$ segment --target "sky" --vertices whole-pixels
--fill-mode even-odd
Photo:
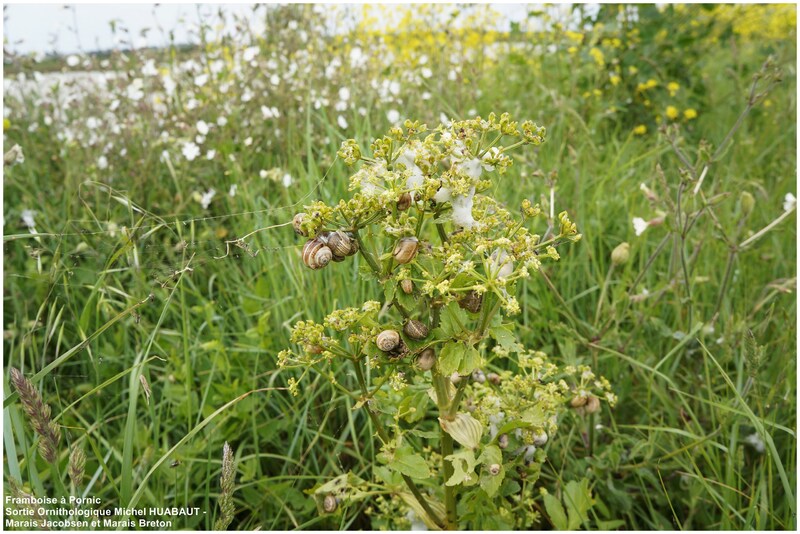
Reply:
[[[169,44],[168,31],[175,31],[175,43],[193,43],[197,40],[187,32],[190,25],[182,22],[198,23],[205,14],[208,18],[222,6],[227,13],[245,15],[251,12],[251,6],[242,4],[161,4],[156,7],[152,4],[83,4],[66,7],[62,4],[36,4],[6,3],[4,10],[4,34],[7,48],[16,53],[51,53],[68,54],[110,49],[118,45],[111,30],[110,21],[116,19],[129,30],[129,35],[124,35],[126,41],[136,46],[164,46]],[[506,20],[518,21],[525,18],[527,6],[523,4],[510,5],[494,5],[494,9],[504,14]],[[139,35],[144,28],[152,28],[145,36]]]

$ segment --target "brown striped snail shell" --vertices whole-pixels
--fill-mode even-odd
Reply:
[[[406,192],[401,195],[398,200],[396,206],[398,211],[405,211],[410,207],[412,202],[412,198],[410,193]]]
[[[480,309],[483,301],[483,296],[474,291],[468,291],[458,302],[459,307],[473,313],[477,313]]]
[[[393,255],[394,259],[397,263],[404,264],[411,262],[416,255],[419,248],[419,240],[415,237],[408,237],[399,240],[393,251]]]
[[[575,408],[579,408],[584,406],[587,402],[588,400],[586,396],[584,396],[580,395],[573,398],[570,402],[571,407]]]
[[[429,331],[428,327],[420,321],[411,319],[406,322],[403,329],[404,333],[409,337],[415,340],[421,340],[428,336]]]
[[[501,469],[501,468],[500,464],[491,464],[488,470],[491,476],[496,476],[500,473]]]
[[[327,237],[327,243],[333,254],[343,259],[345,257],[353,255],[357,252],[357,246],[355,241],[343,231],[339,230],[330,233]]]
[[[400,283],[401,288],[403,292],[407,294],[411,294],[413,291],[414,287],[413,282],[409,279],[403,279]]]
[[[376,340],[376,344],[379,349],[384,352],[391,352],[398,348],[401,340],[398,332],[394,330],[384,330],[377,335]]]
[[[486,375],[487,380],[491,383],[495,385],[499,385],[501,383],[501,379],[499,375],[496,373],[491,372]]]
[[[325,496],[323,503],[323,510],[327,513],[333,513],[337,509],[338,503],[337,499],[331,494]]]
[[[333,254],[331,250],[319,237],[307,241],[303,248],[302,257],[305,264],[310,268],[315,270],[323,268],[331,261]]]
[[[294,217],[292,222],[294,230],[298,235],[304,236],[308,236],[308,232],[302,228],[302,223],[304,222],[307,215],[302,212],[301,213],[297,213]]]
[[[509,442],[509,438],[507,434],[503,434],[499,436],[498,440],[498,444],[499,448],[504,449],[508,448]]]
[[[431,348],[426,348],[419,355],[416,360],[416,366],[422,371],[427,371],[432,369],[436,362],[435,351]]]

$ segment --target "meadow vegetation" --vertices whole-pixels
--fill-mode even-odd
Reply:
[[[43,75],[36,57],[12,56],[4,91],[4,491],[15,496],[98,496],[103,507],[198,506],[209,514],[182,518],[173,529],[406,529],[424,525],[415,504],[381,489],[328,509],[320,489],[334,480],[372,482],[387,478],[374,419],[358,400],[364,382],[346,361],[332,360],[322,372],[278,364],[281,351],[299,346],[291,328],[300,320],[321,323],[331,311],[386,300],[362,254],[315,271],[305,267],[301,254],[305,241],[291,227],[295,214],[354,195],[342,145],[372,158],[370,142],[396,127],[445,125],[506,112],[546,128],[545,142],[514,151],[514,161],[484,191],[511,213],[537,206],[542,216],[533,231],[558,236],[563,211],[582,236],[516,282],[515,336],[569,374],[587,366],[607,379],[615,405],[587,411],[566,389],[554,432],[539,446],[538,471],[503,486],[496,501],[460,499],[457,514],[471,528],[796,529],[796,8],[788,5],[534,8],[506,32],[489,6],[397,8],[367,7],[357,16],[328,6],[259,6],[230,33],[214,22],[197,28],[199,48],[119,49],[103,56],[75,55]],[[492,359],[489,343],[482,372],[513,377],[526,365],[512,354]],[[406,440],[419,453],[427,439],[438,445],[438,422],[431,414]],[[369,233],[375,255],[392,255],[392,240]],[[253,20],[263,21],[266,31],[253,31]]]

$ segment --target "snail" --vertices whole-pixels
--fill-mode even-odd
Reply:
[[[397,201],[396,206],[398,211],[405,211],[410,207],[412,202],[412,198],[410,193],[406,192],[401,195]]]
[[[575,408],[579,408],[584,406],[585,404],[586,406],[587,400],[588,400],[586,396],[581,395],[573,398],[570,402],[571,407]]]
[[[488,470],[491,476],[496,476],[500,473],[501,469],[501,465],[499,464],[491,464]]]
[[[586,413],[590,414],[598,412],[600,409],[600,400],[596,396],[590,395],[586,404],[585,409]]]
[[[498,445],[500,449],[505,449],[508,447],[509,443],[509,438],[507,434],[503,434],[499,436],[498,441]]]
[[[416,360],[416,365],[422,372],[427,371],[432,369],[436,362],[435,351],[431,348],[426,348],[419,355]]]
[[[403,279],[400,284],[402,291],[407,294],[411,294],[413,291],[414,287],[413,282],[409,279]]]
[[[399,240],[394,249],[393,254],[394,260],[401,264],[405,264],[411,262],[416,255],[419,248],[419,240],[415,237],[407,237]]]
[[[483,296],[475,291],[468,291],[458,302],[459,307],[473,313],[477,313],[480,309],[483,301]]]
[[[483,371],[479,369],[477,369],[473,371],[472,376],[473,381],[480,383],[485,383],[486,381],[486,377]]]
[[[303,248],[302,257],[305,264],[310,268],[315,270],[323,268],[331,261],[333,254],[331,250],[320,237],[318,237],[307,241]]]
[[[345,257],[354,255],[358,250],[358,243],[346,233],[340,230],[334,232],[331,232],[326,236],[327,240],[327,244],[334,256],[334,261],[342,261]],[[342,258],[338,260],[336,257]]]
[[[499,375],[496,373],[491,372],[486,375],[486,377],[489,382],[495,385],[499,385],[501,383],[501,379]]]
[[[376,340],[376,344],[379,349],[384,352],[391,352],[396,350],[400,345],[400,336],[398,332],[394,330],[384,330],[377,335]]]
[[[409,337],[415,340],[421,340],[428,336],[429,331],[428,327],[420,321],[411,319],[406,322],[403,329],[404,333]]]
[[[326,513],[333,513],[337,508],[338,502],[336,498],[331,494],[325,496],[323,503],[323,508]]]
[[[542,431],[542,432],[535,434],[533,440],[533,444],[537,446],[542,446],[546,444],[548,440],[548,436],[546,432]]]
[[[301,227],[306,218],[306,214],[302,212],[295,214],[292,222],[294,230],[298,235],[304,236],[308,236],[308,232]]]

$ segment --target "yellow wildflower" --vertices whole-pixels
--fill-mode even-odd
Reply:
[[[667,86],[667,88],[669,92],[671,97],[674,97],[680,88],[679,84],[675,82],[670,82]]]
[[[634,135],[643,135],[647,132],[647,128],[645,125],[639,124],[641,125],[637,125],[633,130]]]
[[[673,106],[667,106],[665,113],[668,118],[672,120],[676,119],[679,115],[679,112],[677,108]]]
[[[697,117],[697,112],[695,109],[691,108],[687,108],[684,112],[684,118],[687,120],[691,120]]]

